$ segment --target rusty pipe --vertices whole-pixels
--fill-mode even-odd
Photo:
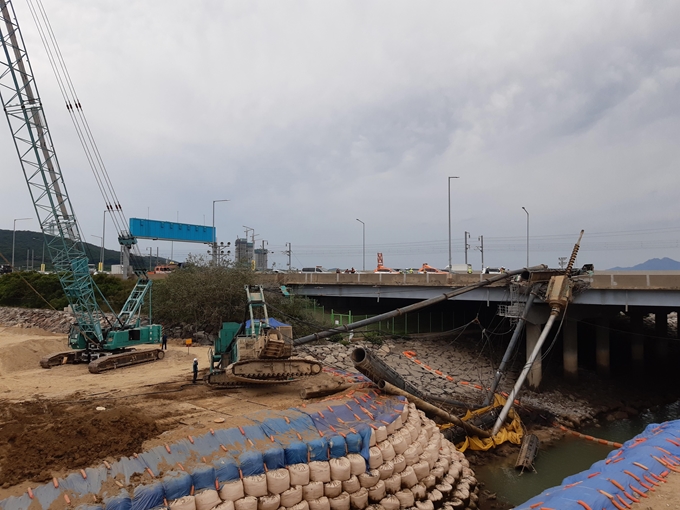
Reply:
[[[464,429],[468,435],[486,438],[491,437],[490,433],[481,429],[462,420],[458,417],[447,412],[427,402],[420,398],[385,381],[380,381],[377,386],[387,393],[406,397],[424,412],[428,412],[437,416]]]

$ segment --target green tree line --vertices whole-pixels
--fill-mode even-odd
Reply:
[[[223,322],[242,322],[247,313],[245,286],[256,284],[257,275],[247,267],[228,263],[216,265],[199,257],[190,257],[183,268],[175,271],[162,280],[154,281],[152,288],[152,320],[167,327],[189,326],[195,331],[202,330],[217,334]],[[51,308],[62,310],[68,303],[56,274],[43,274],[33,271],[23,271],[0,276],[0,306],[32,308]],[[278,288],[266,289],[265,294],[270,316],[293,325],[296,336],[314,332],[327,326],[317,322],[311,312],[311,301],[303,297],[285,297]],[[104,297],[117,313],[121,309],[135,284],[134,279],[126,280],[106,274],[97,274],[92,277],[103,296],[97,296],[104,311],[108,311],[104,305]],[[149,310],[145,306],[144,313]]]

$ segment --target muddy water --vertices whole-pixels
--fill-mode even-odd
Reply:
[[[535,463],[536,472],[526,472],[522,475],[514,469],[516,455],[500,460],[495,464],[475,467],[475,472],[479,480],[485,484],[484,489],[497,494],[499,500],[515,505],[521,504],[549,487],[560,485],[565,477],[587,469],[595,462],[606,457],[613,449],[599,444],[570,436],[565,437],[539,453]],[[680,400],[671,404],[647,411],[634,418],[607,423],[599,427],[584,428],[581,432],[601,438],[623,443],[643,431],[647,424],[680,419]]]

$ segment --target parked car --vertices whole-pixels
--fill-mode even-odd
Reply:
[[[303,273],[327,273],[328,271],[321,266],[316,266],[314,267],[310,267],[302,268],[300,272]]]
[[[483,270],[482,274],[501,274],[505,272],[505,268],[503,267],[497,268],[487,267]]]

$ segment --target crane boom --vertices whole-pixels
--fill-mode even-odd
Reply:
[[[119,314],[115,314],[97,287],[91,276],[80,230],[67,192],[27,53],[11,0],[0,0],[0,96],[23,172],[45,240],[52,261],[77,322],[77,329],[69,335],[69,345],[79,353],[64,357],[61,352],[40,362],[46,368],[63,362],[66,358],[74,362],[87,361],[91,372],[98,373],[103,370],[162,358],[162,351],[147,350],[142,353],[132,353],[134,345],[159,342],[161,331],[160,325],[141,326],[138,316],[145,297],[149,293],[151,282],[143,269],[135,267],[138,281]],[[130,250],[137,241],[126,232],[120,232],[119,241]],[[109,320],[97,301],[98,294],[112,312],[113,320]],[[132,323],[137,317],[137,324]]]
[[[0,0],[0,35],[3,51],[0,61],[0,95],[19,158],[40,225],[45,237],[46,245],[71,307],[82,332],[89,341],[101,346],[104,340],[101,325],[103,313],[97,302],[93,282],[89,272],[88,262],[77,223],[63,179],[32,70],[13,8],[10,0]]]

